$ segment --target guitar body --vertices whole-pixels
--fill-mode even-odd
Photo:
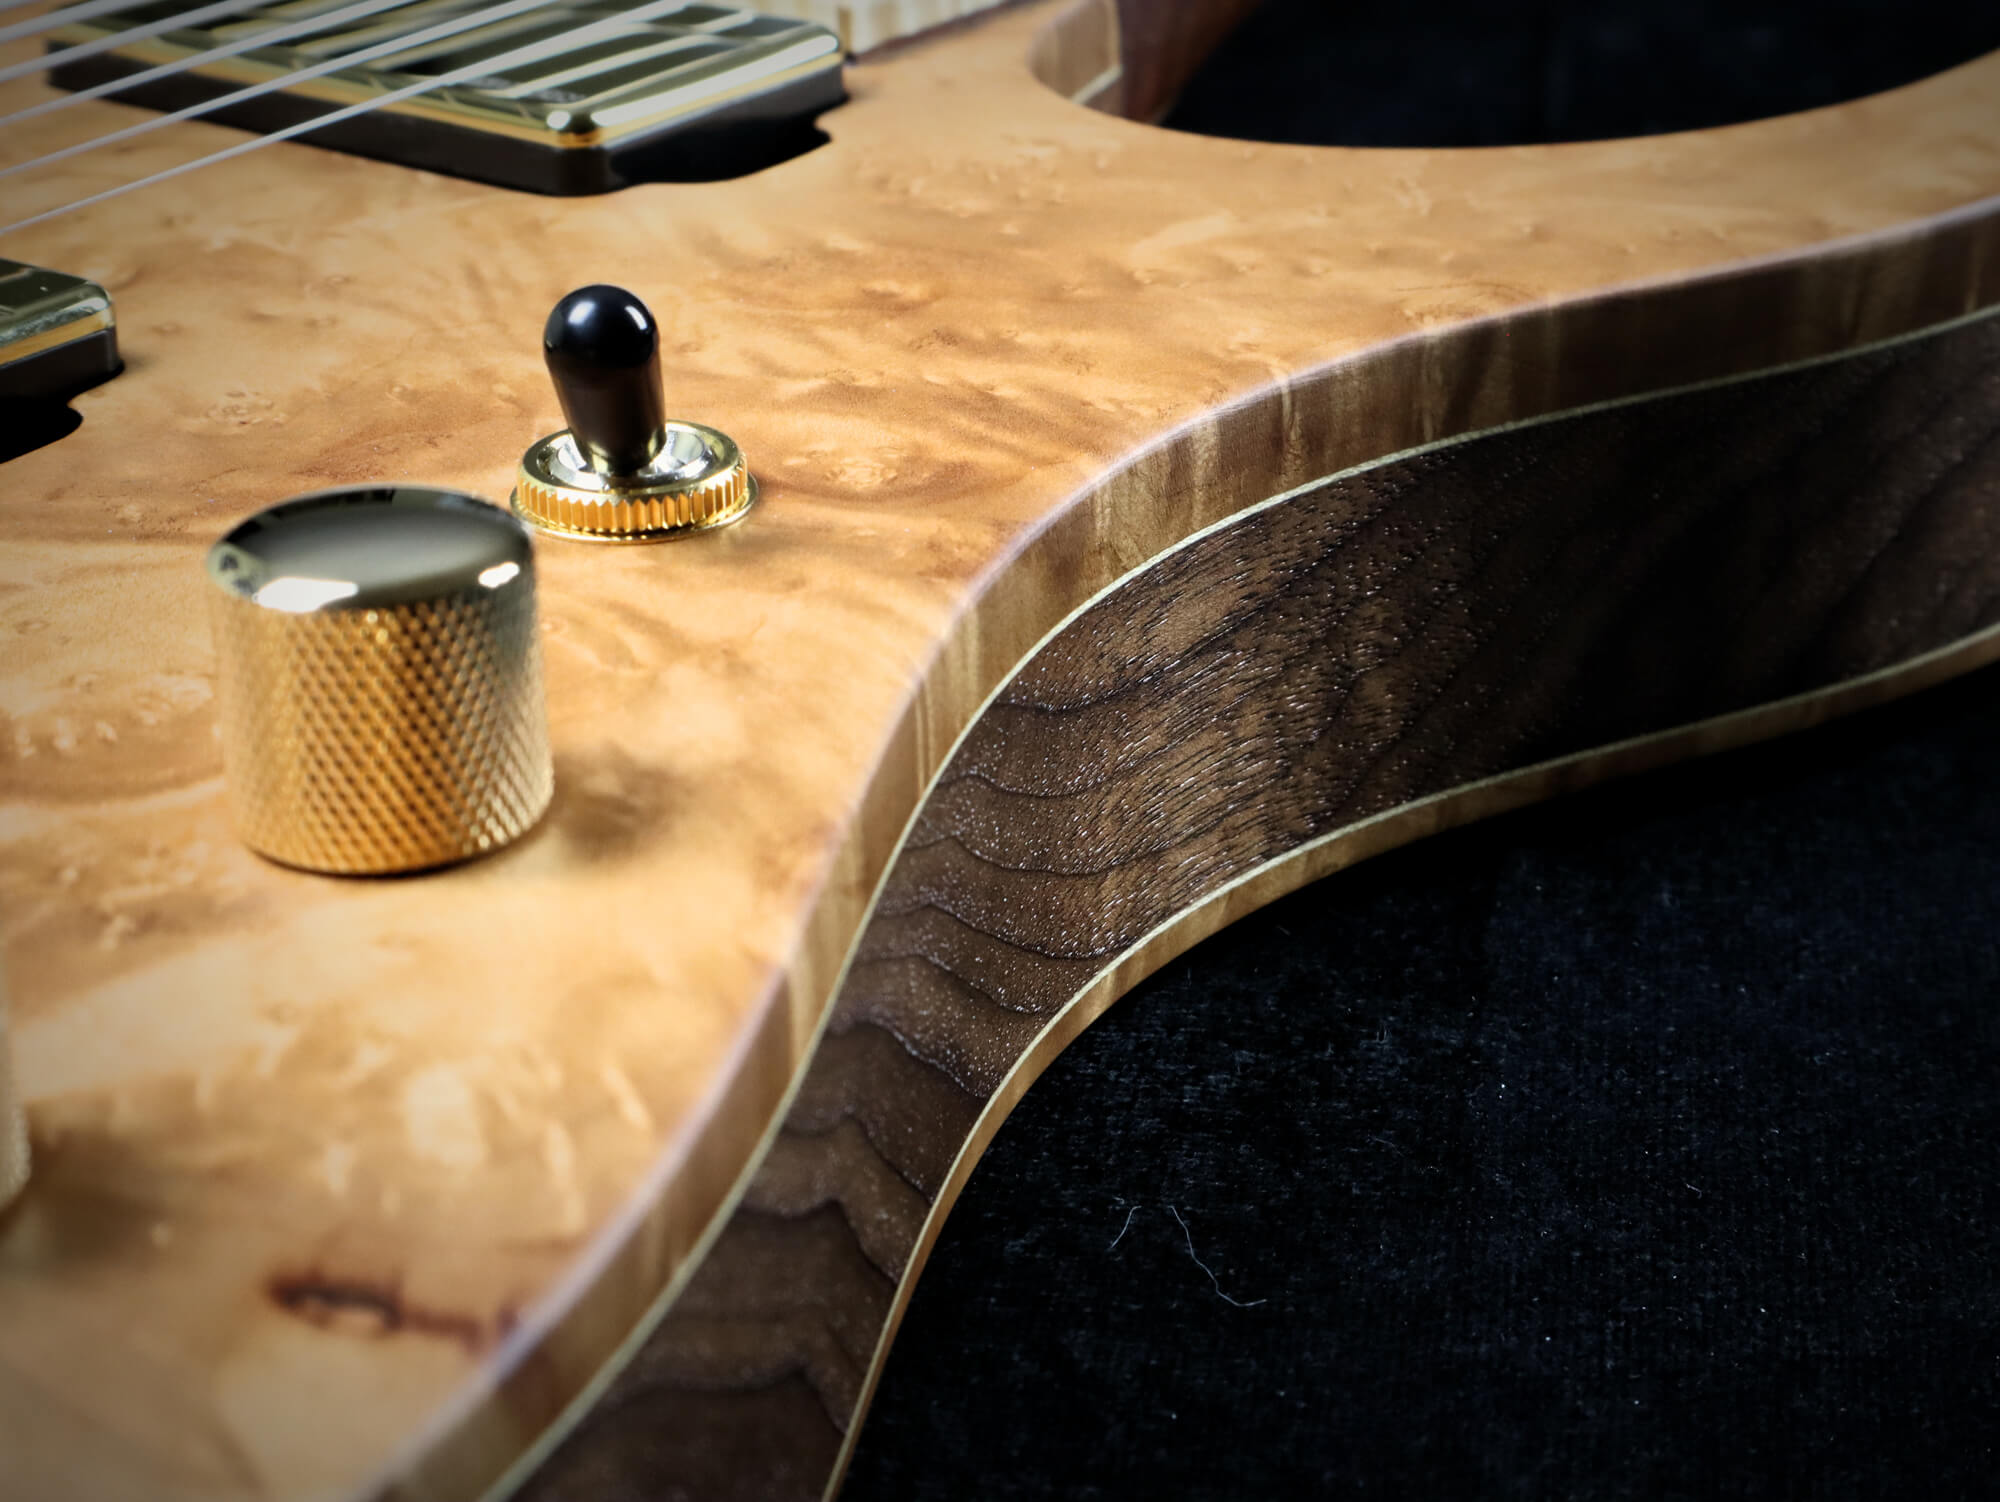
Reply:
[[[1802,727],[2000,656],[2000,56],[1849,105],[1709,132],[1543,148],[1347,151],[1188,138],[1147,126],[1242,7],[1012,7],[862,58],[822,148],[747,178],[555,201],[285,144],[17,232],[0,252],[94,278],[115,296],[126,372],[78,399],[79,430],[0,469],[8,771],[0,916],[37,1171],[0,1231],[0,1481],[21,1497],[818,1497],[836,1485],[913,1280],[979,1152],[1043,1066],[1122,992],[1209,932],[1316,876],[1429,832],[1627,771]],[[763,488],[742,524],[668,547],[538,544],[557,796],[541,827],[498,857],[403,881],[342,881],[274,867],[236,843],[224,808],[200,557],[228,522],[295,491],[386,478],[504,496],[523,447],[561,424],[535,341],[555,298],[590,280],[632,286],[660,316],[670,407],[734,434]],[[131,176],[239,138],[191,125],[120,154]],[[99,185],[83,160],[24,181],[56,202]]]

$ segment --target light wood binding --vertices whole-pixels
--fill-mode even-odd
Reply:
[[[827,147],[750,179],[553,203],[288,145],[8,238],[0,252],[100,278],[117,296],[128,372],[80,401],[83,429],[3,471],[6,804],[0,906],[39,1175],[0,1229],[0,1450],[25,1496],[469,1496],[510,1466],[599,1369],[712,1224],[786,1094],[906,823],[988,694],[1078,605],[1196,531],[1304,483],[1424,442],[1613,398],[1764,369],[1918,331],[1999,301],[2000,58],[1867,101],[1721,132],[1500,153],[1333,152],[1173,137],[1066,98],[1149,114],[1170,96],[1213,10],[1134,6],[1122,66],[1106,9],[1012,8],[855,66]],[[534,347],[541,315],[564,290],[599,278],[632,285],[662,314],[673,402],[741,439],[765,487],[760,511],[731,533],[658,550],[542,548],[559,802],[541,831],[501,858],[412,882],[339,883],[274,869],[234,844],[222,810],[197,559],[227,521],[294,490],[399,477],[502,494],[521,447],[560,422]],[[200,126],[26,182],[18,213],[237,139]],[[1192,912],[1159,952],[1291,879],[1274,873]],[[52,145],[60,115],[0,143],[8,161]],[[68,113],[101,129],[135,113],[104,103]],[[1982,637],[1903,676],[1970,664]],[[0,89],[0,110],[42,97],[27,80]],[[1135,976],[1093,982],[1099,1005]]]

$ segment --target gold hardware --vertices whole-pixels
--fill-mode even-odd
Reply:
[[[549,531],[576,539],[621,542],[653,541],[677,534],[722,526],[742,516],[757,499],[757,487],[734,440],[714,429],[689,422],[669,421],[662,453],[693,453],[690,464],[682,470],[656,465],[634,477],[605,476],[585,464],[568,430],[548,436],[529,449],[519,468],[513,504],[520,516]]]
[[[232,804],[240,835],[253,849],[283,863],[326,873],[378,874],[434,867],[499,849],[532,826],[549,804],[552,782],[536,627],[534,558],[528,530],[501,509],[462,493],[429,489],[356,487],[315,493],[280,504],[240,524],[210,550],[208,564],[220,673],[221,721]]]
[[[593,283],[561,298],[545,323],[542,349],[569,427],[536,441],[520,463],[512,504],[519,515],[542,528],[572,538],[620,542],[650,541],[727,524],[742,516],[757,499],[757,486],[735,441],[711,426],[664,417],[657,323],[644,303],[624,288]]]

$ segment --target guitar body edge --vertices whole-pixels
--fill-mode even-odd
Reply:
[[[906,1300],[946,1214],[1005,1115],[1057,1053],[1122,993],[1210,933],[1308,881],[1415,838],[1592,783],[1794,730],[1915,690],[2000,656],[2000,318],[1982,317],[1838,360],[1506,428],[1352,469],[1204,531],[1102,593],[1020,666],[960,740],[909,826],[785,1116],[703,1256],[616,1376],[518,1484],[520,1498],[817,1497],[835,1490]]]

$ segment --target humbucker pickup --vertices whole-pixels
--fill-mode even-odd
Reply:
[[[112,376],[120,369],[111,299],[99,285],[80,277],[0,258],[0,399],[59,402]]]
[[[186,9],[185,0],[163,0],[62,27],[52,38],[51,81],[74,90],[130,79],[113,97],[171,111],[202,105],[203,117],[266,132],[336,115],[304,138],[335,149],[551,195],[605,192],[641,180],[714,180],[781,160],[818,141],[814,117],[843,99],[841,40],[824,26],[717,5],[617,0],[526,5],[480,0],[419,0],[376,6],[345,0],[290,0],[238,10],[208,25],[144,31]]]

